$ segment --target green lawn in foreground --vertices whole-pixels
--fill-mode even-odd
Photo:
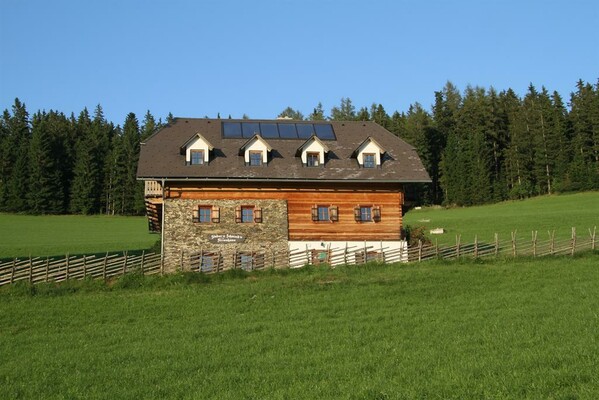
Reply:
[[[586,192],[581,193],[538,197],[520,201],[511,201],[490,205],[462,208],[443,209],[439,207],[435,208],[412,209],[404,216],[404,223],[413,226],[425,226],[428,230],[439,227],[445,229],[446,233],[439,235],[429,235],[433,240],[437,239],[440,244],[455,244],[456,234],[461,234],[461,243],[472,243],[476,234],[479,241],[493,241],[494,233],[498,233],[500,240],[511,240],[511,231],[517,231],[517,238],[530,240],[532,230],[538,231],[538,240],[549,240],[548,231],[555,231],[555,239],[566,239],[571,237],[571,228],[575,226],[578,235],[590,236],[588,230],[595,226],[599,229],[599,192]]]
[[[98,216],[79,216],[75,215],[55,216],[40,216],[5,214],[0,214],[0,258],[14,257],[41,256],[64,255],[65,253],[76,254],[143,249],[149,248],[159,239],[159,235],[149,234],[146,217]]]
[[[16,295],[17,288],[0,288],[0,398],[74,398],[99,399],[182,398],[207,399],[388,399],[599,399],[599,255],[579,257],[467,262],[431,262],[423,264],[305,269],[277,273],[239,274],[234,280],[229,273],[207,277],[200,274],[141,280],[130,277],[116,284],[143,284],[142,288],[63,293],[40,284],[37,296]],[[183,280],[205,278],[208,283],[186,284]]]

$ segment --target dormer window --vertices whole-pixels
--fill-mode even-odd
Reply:
[[[296,156],[301,158],[302,164],[307,167],[317,167],[325,165],[325,154],[329,152],[328,147],[316,136],[312,136],[298,148],[296,152]]]
[[[382,166],[381,160],[383,159],[383,155],[386,151],[382,147],[380,144],[371,137],[368,137],[365,141],[361,143],[359,147],[358,147],[351,156],[356,158],[359,166],[363,168],[374,168]]]
[[[268,153],[272,151],[271,146],[259,135],[255,135],[242,146],[239,150],[239,156],[243,156],[245,165],[252,166],[262,166],[268,164]]]
[[[320,153],[316,152],[307,152],[306,155],[306,165],[309,167],[316,167],[320,165]]]
[[[210,160],[210,153],[213,149],[213,146],[199,133],[197,133],[186,142],[180,149],[180,154],[185,155],[185,161],[186,165],[202,165],[207,164]]]

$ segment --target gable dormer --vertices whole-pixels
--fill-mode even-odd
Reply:
[[[209,142],[199,133],[197,133],[186,142],[180,149],[180,153],[185,155],[186,165],[201,165],[209,163],[210,159],[210,152],[214,149],[213,145]]]
[[[316,136],[314,135],[305,142],[297,149],[296,156],[301,158],[302,165],[309,167],[313,167],[324,166],[325,162],[325,155],[329,152],[329,148]]]
[[[257,166],[266,165],[269,159],[268,155],[272,150],[272,148],[260,135],[256,134],[250,139],[241,147],[239,151],[239,155],[244,157],[244,161],[245,165],[253,166]]]
[[[361,143],[351,156],[356,158],[360,167],[367,168],[375,168],[381,166],[382,155],[386,152],[384,148],[374,139],[372,137],[368,137],[365,141]]]

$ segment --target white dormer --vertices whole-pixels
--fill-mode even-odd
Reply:
[[[368,137],[353,153],[357,160],[359,165],[364,168],[375,168],[381,166],[382,155],[386,152],[379,143],[375,141],[372,137]]]
[[[259,135],[257,134],[249,140],[240,148],[239,155],[243,155],[245,164],[247,165],[254,166],[266,165],[268,162],[268,153],[272,151],[271,146]]]
[[[313,136],[305,142],[297,151],[296,156],[300,157],[303,165],[310,167],[316,167],[324,165],[325,161],[325,154],[329,152],[328,148],[317,136]]]
[[[186,165],[200,165],[208,163],[210,160],[210,151],[212,151],[214,147],[199,133],[198,133],[191,138],[180,148],[181,154],[185,154],[186,160]]]

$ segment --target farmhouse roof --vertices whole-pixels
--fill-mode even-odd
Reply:
[[[245,120],[185,118],[176,118],[171,124],[167,125],[142,143],[137,174],[138,179],[157,180],[166,179],[213,180],[249,179],[262,180],[340,180],[414,182],[431,182],[415,148],[374,122],[365,121],[294,121],[268,120]],[[300,158],[296,156],[297,149],[305,143],[305,138],[291,139],[270,136],[266,139],[271,147],[271,159],[267,167],[253,168],[245,165],[244,158],[239,155],[239,151],[248,141],[248,137],[224,137],[224,123],[245,123],[270,125],[288,123],[295,123],[299,126],[309,124],[315,130],[320,125],[331,125],[334,135],[319,138],[329,151],[327,165],[321,168],[304,167]],[[189,141],[193,133],[198,133],[208,142],[214,146],[212,158],[208,164],[200,165],[186,165],[185,156],[181,154],[180,148]],[[386,150],[380,168],[361,168],[352,156],[355,150],[369,137]],[[325,137],[332,140],[321,140]]]

